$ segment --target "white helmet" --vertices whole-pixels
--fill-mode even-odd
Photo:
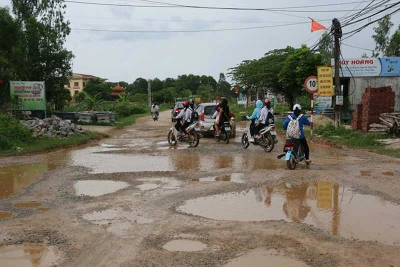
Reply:
[[[302,109],[300,104],[295,104],[293,107],[293,111],[297,109],[296,108],[300,110]]]

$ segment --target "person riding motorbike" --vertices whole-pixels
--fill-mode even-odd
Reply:
[[[225,97],[224,99],[222,99],[220,108],[218,120],[216,120],[215,125],[216,126],[215,129],[216,131],[215,135],[218,136],[220,135],[220,128],[224,123],[225,122],[230,120],[229,114],[230,116],[230,110],[228,105],[228,101]]]
[[[188,101],[184,101],[183,104],[184,107],[176,117],[173,117],[173,119],[176,119],[175,129],[179,132],[181,131],[185,120],[184,120],[186,112],[186,111],[188,108],[189,103]],[[181,132],[184,133],[184,131]]]
[[[270,99],[265,99],[264,103],[264,107],[262,108],[260,113],[260,117],[256,125],[255,124],[256,129],[256,133],[259,133],[261,129],[262,129],[267,126],[274,123],[274,117],[273,113],[274,113],[273,109],[271,107],[271,103]]]
[[[182,135],[186,135],[187,134],[186,129],[191,123],[191,119],[193,110],[190,106],[190,102],[188,101],[184,101],[184,113],[181,128]],[[192,103],[192,107],[194,104],[193,99],[192,101],[191,99]]]
[[[155,112],[155,113],[158,117],[159,113],[159,108],[157,104],[155,103],[157,102],[154,102],[151,108],[151,113]]]
[[[301,118],[298,120],[300,131],[300,136],[299,141],[302,146],[303,146],[305,155],[306,163],[308,164],[312,162],[309,158],[309,147],[306,139],[304,133],[304,128],[303,130],[304,125],[310,126],[311,122],[307,119],[307,117],[302,114],[301,113],[301,109],[302,109],[300,104],[295,104],[293,107],[293,113],[290,115],[292,119],[296,120],[299,116]],[[283,124],[283,128],[286,132],[290,120],[287,116]]]
[[[253,112],[251,116],[247,116],[246,114],[246,118],[249,120],[251,120],[250,131],[251,137],[249,140],[250,142],[254,142],[254,137],[256,133],[256,131],[255,127],[256,123],[260,117],[260,113],[263,106],[263,104],[261,100],[257,100],[256,103],[256,107]]]

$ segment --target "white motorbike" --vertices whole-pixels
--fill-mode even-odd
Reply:
[[[177,122],[174,122],[168,134],[168,143],[171,145],[177,145],[177,142],[186,143],[188,143],[190,147],[196,147],[198,146],[200,137],[198,133],[196,132],[196,128],[198,124],[198,122],[194,122],[191,124],[185,129],[188,134],[188,136],[182,136],[180,131],[176,130],[175,126]]]
[[[241,140],[242,146],[242,147],[246,149],[249,147],[250,143],[251,143],[256,146],[261,146],[264,150],[266,152],[270,152],[273,150],[274,146],[278,141],[276,136],[277,136],[276,130],[275,128],[275,124],[271,124],[267,126],[260,130],[259,134],[259,138],[257,138],[252,142],[249,141],[249,137],[251,137],[250,129],[251,121],[249,121],[246,126],[245,132],[244,130]]]

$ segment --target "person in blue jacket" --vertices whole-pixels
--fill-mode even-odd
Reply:
[[[307,163],[311,163],[311,161],[309,158],[309,147],[306,139],[304,133],[304,128],[303,130],[304,125],[310,126],[311,122],[307,119],[307,117],[303,115],[299,120],[300,134],[301,132],[299,141],[301,145],[302,145],[304,149],[305,157]],[[301,105],[297,104],[296,103],[293,107],[293,112],[290,116],[294,119],[297,119],[301,114]],[[287,117],[284,122],[283,125],[283,129],[286,130],[290,121],[291,120]]]
[[[256,107],[253,112],[251,116],[246,116],[247,119],[252,121],[250,127],[250,131],[251,137],[249,141],[252,142],[254,142],[254,135],[256,134],[255,129],[256,131],[255,126],[257,122],[258,124],[258,119],[260,118],[261,110],[263,107],[263,103],[261,100],[257,100],[256,103]]]

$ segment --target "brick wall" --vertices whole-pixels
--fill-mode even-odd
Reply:
[[[353,112],[352,124],[352,128],[356,130],[361,130],[365,133],[369,131],[370,127],[369,125],[375,123],[380,123],[379,117],[381,113],[389,113],[394,112],[395,100],[395,92],[393,92],[391,86],[387,87],[380,87],[376,88],[368,87],[362,95],[362,99],[361,104],[358,104],[356,109]]]

